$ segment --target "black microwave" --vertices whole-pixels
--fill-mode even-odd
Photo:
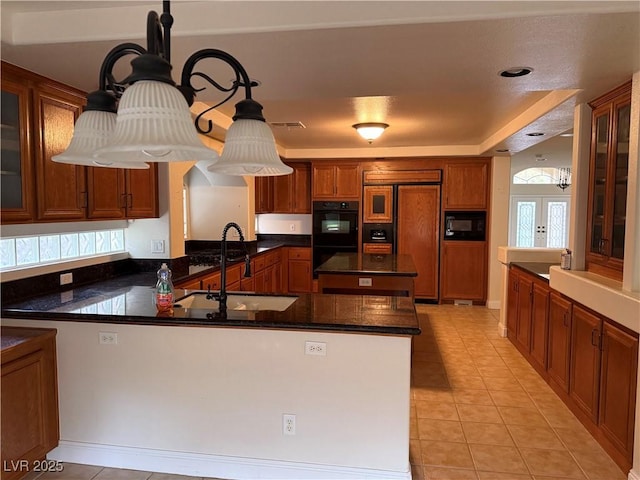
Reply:
[[[486,238],[486,212],[479,212],[475,211],[467,212],[450,212],[445,212],[444,237],[445,240],[461,240],[484,241]]]

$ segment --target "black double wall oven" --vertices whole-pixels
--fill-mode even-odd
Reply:
[[[351,252],[356,253],[358,249],[358,221],[359,203],[355,201],[313,201],[312,227],[313,257],[313,266],[314,270],[337,252]]]

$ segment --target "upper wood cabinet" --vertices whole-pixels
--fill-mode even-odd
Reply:
[[[158,217],[157,164],[151,162],[149,169],[136,169],[88,168],[88,206],[87,217],[94,219],[141,218]]]
[[[586,263],[589,270],[621,281],[624,253],[626,205],[629,157],[630,116],[631,110],[631,83],[628,83],[590,103],[593,109],[592,118],[588,214]]]
[[[304,214],[311,213],[311,171],[309,163],[298,162],[296,163],[286,163],[293,168],[292,174],[270,177],[256,177],[255,207],[256,213],[299,213]]]
[[[477,159],[477,160],[461,162],[455,161],[447,162],[444,167],[443,194],[443,208],[463,210],[470,209],[486,209],[488,205],[489,181],[489,159]]]
[[[368,185],[363,187],[363,223],[389,223],[393,222],[393,188],[391,185],[385,186],[376,186]]]
[[[143,218],[158,216],[157,165],[153,164],[149,170],[120,170],[72,165],[53,162],[51,158],[67,149],[72,137],[75,123],[85,103],[85,93],[10,64],[2,62],[2,195],[1,212],[2,223],[47,222],[71,221],[93,219]]]
[[[2,186],[2,223],[30,222],[36,220],[45,221],[84,220],[87,199],[85,167],[55,163],[50,158],[65,150],[70,142],[75,122],[82,110],[85,100],[83,92],[63,85],[2,61],[2,115],[3,119]],[[5,145],[5,129],[10,137]],[[17,127],[19,131],[12,130],[10,126]],[[6,122],[10,128],[3,127]]]
[[[312,198],[320,200],[324,199],[357,200],[360,198],[360,194],[362,182],[360,176],[360,168],[358,163],[327,162],[324,161],[320,162],[314,162],[312,168]]]
[[[53,162],[52,157],[65,151],[72,139],[75,122],[82,112],[83,106],[86,102],[83,94],[79,92],[70,92],[57,86],[39,83],[33,89],[34,101],[35,153],[36,163],[37,219],[46,221],[81,220],[86,217],[87,196],[86,183],[86,167]]]
[[[2,223],[8,223],[31,222],[35,217],[35,187],[32,157],[32,100],[30,87],[6,70],[3,62],[1,81],[2,96],[1,101],[1,120],[0,193],[1,217]]]

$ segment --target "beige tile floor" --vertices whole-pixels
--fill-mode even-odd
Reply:
[[[423,335],[414,338],[411,399],[410,457],[414,480],[557,480],[572,479],[595,480],[625,480],[626,476],[614,463],[507,339],[497,335],[498,311],[482,307],[417,305]],[[199,478],[81,465],[66,464],[63,473],[47,473],[27,480],[56,480],[192,480]]]
[[[415,337],[412,370],[412,391],[410,457],[414,480],[557,480],[562,479],[623,480],[627,477],[614,463],[548,386],[506,338],[498,337],[497,326],[499,312],[482,307],[417,305],[422,335]]]

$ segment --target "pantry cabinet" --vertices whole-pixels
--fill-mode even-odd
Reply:
[[[88,177],[88,190],[89,194],[87,216],[92,219],[143,218],[150,218],[159,216],[157,184],[158,180],[157,163],[150,163],[150,169],[120,169],[87,167]]]
[[[443,191],[443,209],[463,210],[486,209],[488,204],[489,182],[489,160],[482,158],[462,162],[460,161],[453,161],[447,162],[444,166]]]
[[[592,111],[592,127],[590,164],[586,263],[589,270],[618,280],[622,280],[625,235],[627,188],[629,164],[629,149],[631,102],[631,81],[615,90],[591,102]]]
[[[358,163],[337,163],[322,161],[320,162],[314,162],[312,166],[312,199],[317,200],[333,199],[342,200],[359,200],[362,181],[360,177],[360,168]]]

